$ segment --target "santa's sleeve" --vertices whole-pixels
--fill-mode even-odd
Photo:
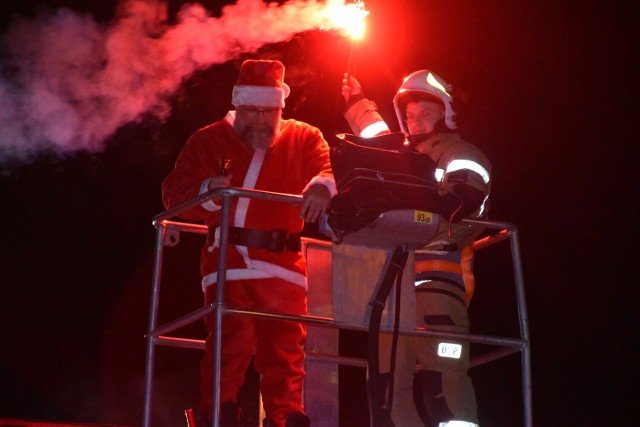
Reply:
[[[212,167],[213,163],[210,147],[208,149],[203,133],[197,132],[188,141],[182,150],[173,169],[164,180],[162,186],[162,197],[164,205],[168,209],[175,207],[192,199],[209,190],[207,184],[215,172]],[[206,218],[220,208],[209,200],[178,215],[185,219],[197,221]]]
[[[331,168],[329,147],[320,130],[309,125],[305,133],[305,146],[304,159],[307,182],[303,191],[304,192],[311,186],[317,184],[324,185],[329,191],[332,197],[337,194],[337,190],[333,173]]]

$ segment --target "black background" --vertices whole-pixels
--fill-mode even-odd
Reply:
[[[224,115],[241,60],[248,57],[278,57],[285,63],[292,94],[283,115],[314,123],[328,136],[348,130],[340,117],[339,85],[349,61],[370,98],[376,100],[389,124],[396,125],[391,99],[403,76],[417,69],[431,68],[469,94],[469,103],[461,109],[462,135],[485,151],[493,166],[492,218],[512,222],[519,226],[532,341],[534,421],[539,426],[584,426],[627,425],[638,418],[637,369],[637,309],[639,278],[636,259],[638,198],[636,156],[640,118],[638,106],[638,10],[634,2],[412,1],[367,1],[369,33],[355,45],[334,33],[312,31],[192,75],[171,99],[172,114],[164,123],[152,118],[120,128],[101,153],[77,153],[62,158],[45,155],[30,164],[14,165],[0,177],[0,304],[0,389],[0,417],[139,425],[142,412],[145,334],[147,328],[154,236],[151,218],[162,210],[160,185],[190,133]],[[517,331],[508,249],[492,248],[477,255],[477,295],[471,307],[473,330],[479,333],[514,335]],[[522,424],[519,357],[511,356],[473,370],[482,426],[513,426]],[[185,350],[160,349],[156,409],[165,425],[180,425],[183,408],[194,404],[199,354]],[[180,248],[168,250],[165,277],[177,286],[163,294],[161,322],[182,314],[201,304],[197,272],[198,239],[185,237]],[[113,18],[116,2],[47,1],[49,8],[68,7],[106,23]],[[41,2],[26,0],[0,5],[4,29],[13,21],[15,13],[32,17],[40,13]],[[350,426],[363,425],[358,374],[344,374],[352,397]],[[171,0],[169,12],[174,13],[183,2]],[[216,13],[221,4],[202,4]],[[190,332],[201,333],[203,329],[195,324]]]

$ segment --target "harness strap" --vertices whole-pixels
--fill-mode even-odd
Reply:
[[[467,307],[470,303],[475,289],[475,277],[473,273],[473,254],[474,256],[473,244],[470,244],[463,247],[461,251],[461,264],[463,281],[465,286],[466,299],[466,303]]]
[[[461,275],[463,274],[463,269],[459,263],[449,261],[437,260],[416,260],[415,265],[416,271],[422,272],[427,271],[438,271]]]

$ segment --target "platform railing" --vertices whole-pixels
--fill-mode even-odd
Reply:
[[[264,191],[227,187],[210,191],[155,216],[152,223],[156,230],[149,322],[147,335],[144,410],[143,415],[143,427],[151,427],[155,354],[157,345],[173,347],[205,350],[205,340],[174,337],[167,335],[178,329],[213,313],[215,317],[213,384],[213,414],[219,414],[220,404],[221,325],[223,316],[228,315],[305,323],[314,326],[361,331],[368,331],[365,326],[336,321],[329,317],[281,314],[224,306],[223,293],[226,280],[226,268],[219,268],[218,275],[216,301],[158,327],[158,316],[164,247],[178,245],[181,232],[207,234],[207,226],[170,220],[183,212],[212,199],[221,199],[220,248],[218,259],[218,266],[226,266],[230,222],[229,218],[231,198],[242,197],[294,204],[302,203],[302,196]],[[524,284],[517,226],[507,222],[467,219],[462,222],[478,225],[497,232],[475,242],[473,250],[479,250],[508,239],[510,241],[520,332],[519,338],[474,334],[468,334],[418,328],[413,329],[399,328],[400,335],[459,339],[475,343],[503,347],[474,358],[469,363],[473,367],[519,352],[521,353],[524,418],[524,427],[533,427],[530,343]],[[367,360],[357,358],[307,352],[307,359],[349,366],[367,367]],[[219,427],[219,416],[212,416],[212,427]],[[381,333],[394,333],[393,327],[381,327]]]

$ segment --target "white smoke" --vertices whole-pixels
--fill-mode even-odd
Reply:
[[[242,53],[255,51],[266,44],[286,41],[299,32],[331,26],[330,13],[344,4],[343,0],[326,2],[295,0],[278,5],[257,0],[241,0],[222,9],[221,17],[214,17],[200,4],[189,4],[180,11],[175,25],[167,25],[167,4],[158,0],[128,0],[119,6],[115,21],[109,24],[98,23],[89,15],[82,15],[67,9],[30,19],[23,18],[13,23],[0,41],[4,52],[0,65],[0,164],[10,161],[29,162],[46,152],[61,155],[80,151],[97,152],[103,150],[107,139],[121,126],[139,120],[145,114],[151,113],[163,119],[171,112],[166,98],[176,91],[184,80],[196,71],[237,58]]]

